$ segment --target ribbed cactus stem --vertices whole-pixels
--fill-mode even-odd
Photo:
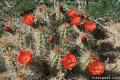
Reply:
[[[59,2],[55,1],[55,6],[56,16],[56,20],[59,20],[59,11],[57,7],[58,3]]]
[[[66,37],[67,35],[67,29],[65,27],[64,32],[64,36],[62,37]]]
[[[37,52],[36,50],[36,55],[39,56],[42,54],[40,53],[45,54],[46,52],[46,44],[45,33],[37,32],[34,33],[35,37],[34,35],[35,39],[35,41],[36,45],[35,43],[36,48]]]
[[[39,51],[38,44],[39,46],[38,39],[39,41],[38,36],[38,32],[36,31],[35,30],[33,34],[35,35],[33,35],[35,39],[35,41],[36,53],[35,55],[38,56],[39,55]]]
[[[61,63],[62,57],[61,59],[61,54],[58,54],[58,59],[57,70],[58,68],[61,72],[62,69],[61,68]]]
[[[35,39],[36,45],[35,43],[36,47],[36,51],[37,49],[36,54],[38,57],[40,55],[39,44],[40,46],[39,40],[40,42],[39,38],[40,36],[39,32],[35,32]]]
[[[46,45],[45,34],[43,32],[42,37],[42,44],[43,42],[42,47],[43,49],[46,54]]]
[[[90,51],[83,51],[81,58],[80,57],[81,62],[79,63],[81,63],[81,67],[87,67],[89,62],[91,61],[90,55]]]
[[[66,48],[67,44],[65,43],[67,39],[70,40],[68,39],[69,37],[69,29],[64,27],[63,24],[62,27],[61,25],[59,29],[60,41],[60,46],[66,51],[67,46]],[[65,42],[64,41],[65,38]]]
[[[17,80],[18,79],[17,76],[15,69],[12,63],[12,61],[10,61],[8,57],[4,56],[7,68],[7,73],[8,73],[11,80]]]
[[[18,39],[18,42],[20,42],[19,47],[20,45],[20,49],[24,49],[26,47],[25,43],[26,45],[25,37],[27,36],[25,34],[21,34]]]
[[[36,45],[34,33],[36,31],[32,30],[31,33],[32,40],[30,42],[31,45],[30,46],[32,52],[35,56],[36,50]]]
[[[49,13],[46,13],[45,15],[46,19],[45,17],[46,20],[44,21],[47,21],[48,26],[50,23],[49,17]]]

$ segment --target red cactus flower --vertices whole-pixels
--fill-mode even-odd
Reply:
[[[67,14],[72,18],[74,18],[78,16],[78,14],[76,10],[72,10]]]
[[[101,76],[104,72],[104,64],[98,60],[94,61],[89,63],[89,72],[93,75]]]
[[[75,67],[78,63],[75,56],[72,54],[66,54],[66,56],[62,61],[62,63],[66,69],[71,70]]]
[[[56,15],[55,11],[54,13],[53,11],[52,16],[55,17]]]
[[[96,28],[96,23],[94,22],[86,22],[84,23],[85,29],[86,31],[90,33],[94,32]]]
[[[34,16],[31,14],[27,14],[29,15],[25,15],[24,18],[24,24],[29,25],[31,25],[31,27],[34,23]]]
[[[83,16],[85,21],[86,20],[88,19],[88,16],[86,15]]]
[[[81,22],[82,21],[80,17],[77,17],[73,18],[71,22],[73,25],[80,26]]]
[[[84,42],[82,43],[87,42],[87,37],[88,36],[85,35],[81,36],[80,40],[81,38],[81,42]]]
[[[32,62],[32,56],[30,52],[31,51],[21,51],[18,57],[18,60],[21,64],[26,65],[30,65]]]
[[[5,26],[4,25],[3,30],[8,32],[12,30],[10,26]]]
[[[55,38],[52,36],[48,38],[48,42],[50,43],[54,43],[55,42]]]

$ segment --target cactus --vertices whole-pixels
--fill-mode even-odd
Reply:
[[[99,30],[105,31],[105,33],[108,32],[104,26],[99,23],[106,21],[101,18],[97,20],[94,20],[103,14],[101,13],[103,10],[104,14],[102,16],[106,17],[110,15],[112,10],[104,11],[104,9],[110,9],[112,5],[113,6],[115,7],[111,9],[117,9],[112,11],[115,12],[119,10],[118,6],[119,2],[120,1],[118,1],[115,6],[115,1],[113,1],[114,3],[110,2],[106,2],[105,0],[99,1],[88,1],[78,0],[74,1],[70,0],[66,1],[67,0],[20,0],[12,7],[8,2],[2,1],[9,7],[7,10],[5,6],[5,11],[0,10],[0,16],[1,14],[0,21],[0,55],[0,74],[7,77],[0,78],[0,80],[4,78],[7,78],[11,80],[70,80],[85,80],[90,79],[87,77],[91,77],[95,75],[89,72],[92,72],[89,63],[99,60],[101,64],[96,66],[93,64],[92,69],[93,67],[93,73],[97,74],[101,71],[96,72],[94,71],[100,67],[103,67],[100,69],[103,69],[108,70],[105,65],[109,66],[109,61],[113,59],[109,59],[110,55],[118,55],[119,51],[118,49],[111,47],[113,45],[108,44],[104,44],[102,43],[106,41],[106,37],[104,40],[99,40],[96,36],[98,37]],[[109,51],[107,50],[112,50],[111,53],[117,53],[115,54],[110,54]],[[102,76],[104,76],[107,72],[104,71]],[[109,8],[104,4],[110,4]],[[100,9],[100,13],[99,11],[96,12],[97,8]],[[24,51],[24,56],[23,54],[20,58],[19,56],[21,53],[22,55]],[[27,17],[26,19],[26,15],[32,15]],[[6,25],[8,29],[4,28]],[[2,9],[4,9],[3,5],[2,4]],[[96,2],[100,2],[102,4],[100,4]],[[118,65],[116,69],[118,69],[119,71]],[[104,68],[103,66],[100,65],[104,64]],[[86,21],[87,23],[85,27],[85,25]],[[7,13],[5,12],[9,12],[9,14]],[[102,31],[100,34],[102,35]],[[1,62],[3,63],[5,64],[1,64]],[[29,63],[31,64],[27,64],[27,62]],[[119,12],[115,13],[118,14]],[[108,36],[111,37],[111,35]],[[98,7],[93,7],[96,6]],[[98,42],[100,41],[101,43]]]

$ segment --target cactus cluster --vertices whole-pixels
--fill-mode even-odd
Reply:
[[[109,59],[109,58],[102,60],[100,55],[101,51],[101,46],[102,45],[98,44],[98,41],[95,37],[95,35],[99,29],[99,25],[95,19],[85,12],[85,6],[81,5],[80,1],[79,0],[72,2],[71,0],[67,1],[63,0],[61,2],[58,0],[45,0],[41,1],[37,0],[19,0],[14,9],[13,6],[10,10],[12,17],[8,18],[4,18],[5,22],[0,28],[0,34],[1,32],[0,39],[0,80],[91,80],[92,77],[103,77],[107,75],[106,64],[108,63]],[[86,4],[88,8],[89,5]],[[71,4],[72,6],[68,5]]]

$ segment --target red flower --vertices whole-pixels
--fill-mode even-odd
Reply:
[[[21,51],[18,57],[18,60],[21,64],[26,65],[30,65],[32,62],[32,56],[30,52],[31,51]]]
[[[74,18],[78,16],[78,14],[76,10],[72,10],[67,14],[71,17]]]
[[[91,75],[96,75],[101,76],[104,72],[104,64],[102,63],[98,60],[94,61],[89,63],[89,72],[93,74]]]
[[[54,43],[55,42],[55,38],[52,36],[48,38],[48,42],[50,43]]]
[[[4,26],[3,30],[8,32],[12,30],[10,26]]]
[[[84,20],[87,20],[88,18],[88,16],[86,15],[84,15]]]
[[[66,54],[66,56],[62,61],[62,63],[66,69],[71,70],[75,67],[78,63],[75,56],[72,54]]]
[[[71,22],[73,25],[80,26],[81,22],[81,18],[80,17],[77,17],[73,18]]]
[[[90,33],[94,32],[96,28],[96,23],[94,22],[86,22],[84,23],[85,29],[86,31]]]
[[[34,23],[34,16],[31,14],[27,14],[29,15],[25,15],[24,18],[24,24],[29,25],[31,25],[31,27]]]
[[[55,11],[54,13],[53,11],[52,16],[55,17],[56,15]]]
[[[85,35],[81,36],[81,42],[87,42],[87,37],[88,36]]]

